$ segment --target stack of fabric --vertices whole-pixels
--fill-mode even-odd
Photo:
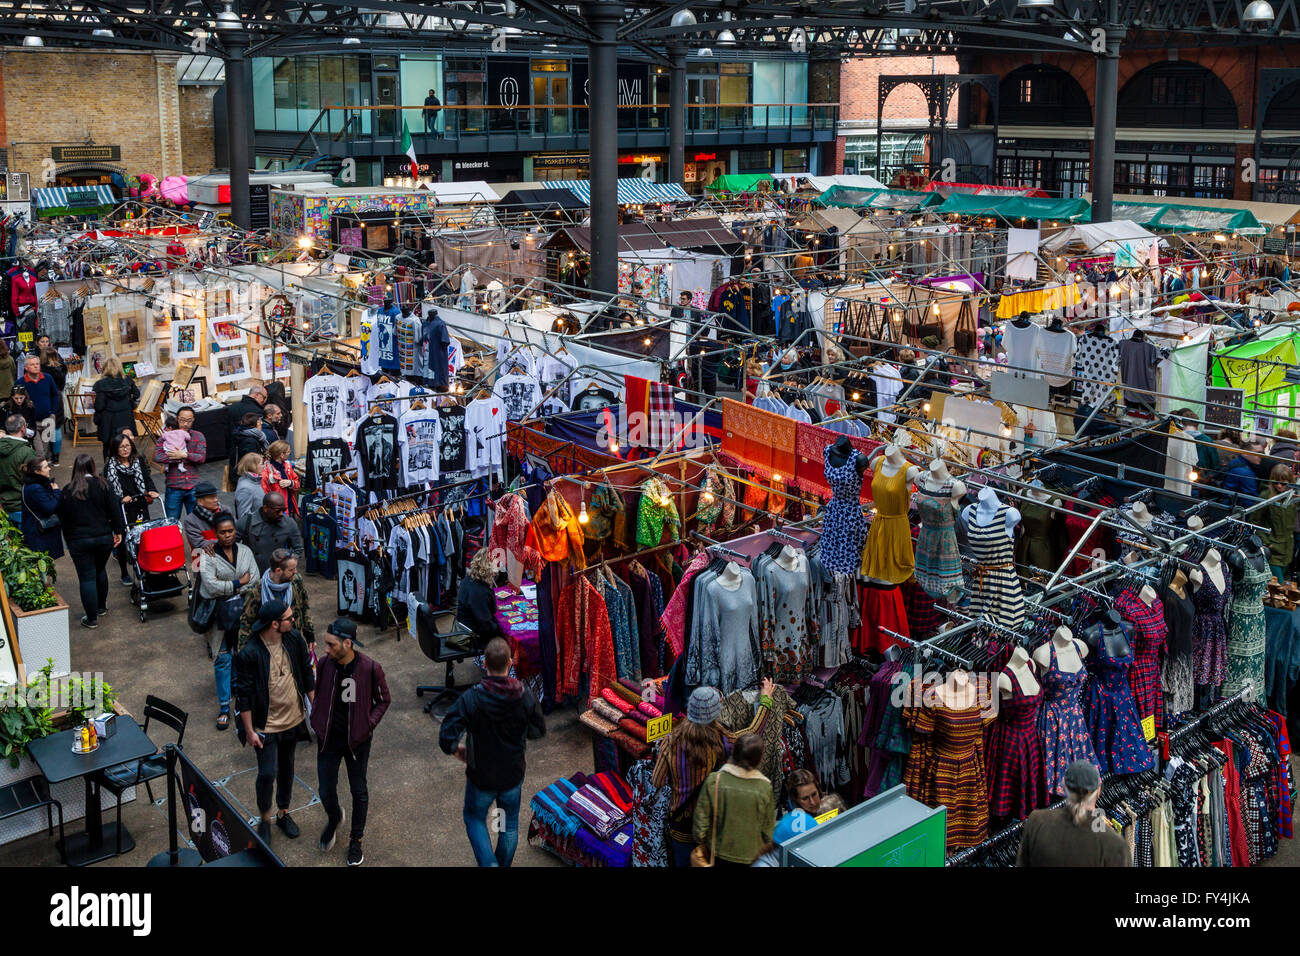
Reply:
[[[626,867],[631,863],[633,827],[631,814],[634,806],[633,792],[624,780],[614,773],[578,774],[566,779],[560,779],[537,794],[529,803],[534,815],[531,832],[536,834],[559,856],[569,862],[587,866]]]

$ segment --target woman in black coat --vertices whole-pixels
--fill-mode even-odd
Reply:
[[[112,500],[121,508],[127,528],[149,519],[149,507],[159,496],[149,466],[138,453],[134,442],[129,434],[124,434],[110,442],[110,456],[106,459],[104,477],[108,484]],[[129,572],[126,544],[124,540],[115,550],[121,572],[121,583],[129,587],[133,582]]]
[[[40,531],[39,519],[56,517],[62,493],[50,477],[50,461],[43,459],[31,459],[24,465],[24,486],[22,492],[22,531],[25,545],[32,550],[44,552],[56,559],[63,556],[64,550],[60,527],[48,531]]]
[[[113,501],[107,483],[97,475],[93,459],[84,453],[78,455],[74,463],[71,478],[61,497],[58,510],[65,542],[78,577],[81,600],[85,613],[80,622],[84,628],[98,627],[98,617],[107,612],[108,580],[106,567],[114,548],[121,543],[125,528],[123,517],[117,502]]]
[[[105,363],[102,378],[93,385],[94,417],[99,440],[105,444],[104,457],[106,461],[111,455],[111,450],[108,446],[110,439],[120,434],[124,428],[134,432],[134,411],[139,398],[138,390],[133,382],[125,377],[120,361],[110,357]]]

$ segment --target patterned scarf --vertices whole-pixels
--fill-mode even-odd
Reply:
[[[196,502],[193,509],[193,513],[199,516],[206,523],[211,524],[214,517],[217,512],[213,509],[208,509],[200,505]]]
[[[281,601],[290,607],[292,604],[292,579],[279,584],[275,583],[271,577],[271,570],[269,567],[261,576],[261,599],[263,606],[274,600]]]

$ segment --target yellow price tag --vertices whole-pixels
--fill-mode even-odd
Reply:
[[[20,332],[17,339],[21,342],[32,342],[34,339],[34,333],[30,332]]]
[[[816,822],[820,825],[836,817],[840,812],[838,808],[835,808],[815,817]]]
[[[666,714],[661,717],[650,719],[647,724],[647,730],[646,739],[647,743],[653,742],[658,739],[670,733],[672,729],[672,714]]]
[[[1150,715],[1142,719],[1141,725],[1144,739],[1149,740],[1154,739],[1156,734],[1155,727],[1154,715]]]

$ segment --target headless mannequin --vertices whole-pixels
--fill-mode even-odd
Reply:
[[[1191,579],[1194,583],[1194,589],[1199,589],[1207,577],[1220,592],[1224,590],[1226,582],[1224,569],[1221,555],[1217,549],[1211,548],[1202,560],[1200,569],[1193,570]]]
[[[1133,504],[1130,510],[1131,516],[1138,525],[1145,529],[1150,527],[1154,519],[1144,502],[1138,501]]]
[[[841,467],[848,461],[850,456],[856,454],[855,466],[859,476],[863,475],[867,469],[869,462],[867,456],[856,451],[847,436],[840,436],[832,446],[829,456],[829,460],[832,467]]]
[[[1169,585],[1169,589],[1182,598],[1187,598],[1187,591],[1188,577],[1181,569],[1176,571]]]
[[[1199,588],[1203,582],[1203,572],[1199,567],[1189,570],[1188,577],[1192,585],[1193,592]],[[1187,519],[1187,527],[1189,531],[1199,533],[1203,527],[1203,523],[1199,517],[1195,515]]]
[[[1088,648],[1085,643],[1075,638],[1069,628],[1062,626],[1055,631],[1051,639],[1051,647],[1045,643],[1034,652],[1033,657],[1034,662],[1039,665],[1040,671],[1050,668],[1051,650],[1055,650],[1058,667],[1063,673],[1072,674],[1077,673],[1084,668],[1083,659],[1087,656]]]
[[[948,481],[952,481],[951,492],[952,502],[955,508],[966,492],[966,486],[960,481],[953,479],[944,461],[939,458],[932,460],[928,468],[921,474],[921,486],[927,491],[937,495]]]
[[[963,520],[968,528],[987,527],[993,520],[1002,504],[994,491],[986,486],[979,494],[978,503],[967,507],[963,513]],[[1021,519],[1018,509],[1008,508],[1006,514],[1006,532],[1009,537],[1013,537],[1015,528]]]
[[[1154,589],[1149,585],[1143,585],[1138,594],[1138,598],[1150,608],[1158,596]]]
[[[1028,313],[1022,312],[1019,316],[1012,320],[1012,324],[1017,328],[1022,329],[1028,328],[1032,323]]]
[[[1100,622],[1084,631],[1084,640],[1091,650],[1104,649],[1108,657],[1115,658],[1127,656],[1132,652],[1122,627],[1122,619],[1118,612],[1112,609],[1104,614]]]
[[[976,702],[975,685],[971,682],[969,673],[961,670],[956,670],[950,673],[945,683],[938,688],[937,695],[941,703],[950,709],[957,710],[963,710],[972,707]]]
[[[720,585],[730,591],[734,591],[738,589],[742,581],[741,566],[734,562],[728,562],[725,568],[718,575],[716,579]]]
[[[1041,479],[1035,479],[1031,484],[1028,493],[1031,498],[1041,503],[1046,503],[1052,496],[1043,485]],[[1057,497],[1052,502],[1053,507],[1060,507],[1062,504],[1061,498]]]
[[[1262,571],[1268,568],[1270,552],[1257,535],[1252,535],[1242,550],[1246,563],[1251,569],[1257,572]]]
[[[877,457],[877,467],[886,478],[892,478],[901,470],[910,465],[900,449],[896,444],[891,444],[885,447],[882,455]],[[913,481],[921,469],[913,466],[908,469],[907,479]]]
[[[787,544],[781,550],[775,558],[776,562],[782,567],[788,571],[795,572],[799,567],[800,551],[792,546]]]
[[[1005,699],[1013,696],[1014,691],[1011,681],[1013,675],[1023,694],[1027,696],[1038,696],[1042,689],[1034,674],[1030,656],[1024,648],[1018,646],[1013,652],[1005,670],[998,674],[997,683],[1001,696]]]

